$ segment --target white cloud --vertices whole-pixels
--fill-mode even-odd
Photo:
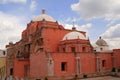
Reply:
[[[17,3],[26,3],[28,1],[26,0],[0,0],[0,3],[10,3],[8,2]]]
[[[105,38],[120,38],[120,24],[118,24],[113,26],[112,26],[101,35]]]
[[[78,26],[80,25],[74,25],[75,26],[77,30],[82,31],[88,32],[88,29],[92,27],[92,25],[93,24],[89,23],[84,25]],[[65,25],[65,29],[72,29],[73,25],[70,24],[65,24],[64,27]]]
[[[110,25],[114,23],[115,21],[120,20],[120,0],[79,0],[79,2],[71,5],[72,10],[75,11],[79,14],[80,14],[81,18],[88,20],[94,19],[98,19],[100,18],[105,20],[109,22],[107,26],[109,26],[110,26],[105,32],[101,35],[103,38],[104,39],[107,41],[110,46],[111,49],[120,48],[120,24],[119,24],[112,26],[111,26]]]
[[[36,0],[31,0],[30,9],[31,11],[35,11],[36,9],[37,4]]]
[[[73,17],[69,17],[63,21],[68,23],[69,21],[71,23],[80,21],[80,18],[74,18],[76,17],[71,18]]]
[[[115,21],[120,19],[120,0],[79,0],[79,2],[71,5],[72,10],[78,12],[76,13],[80,14],[83,19],[91,19],[100,18],[104,18],[106,20],[111,22],[112,23]]]
[[[15,16],[3,13],[4,12],[0,12],[0,48],[3,48],[1,49],[5,48],[5,45],[9,43],[11,41],[15,42],[19,40],[20,40],[21,36],[20,38],[22,30],[25,28],[21,23],[22,20],[19,18]]]
[[[110,39],[105,39],[110,47],[110,49],[120,49],[120,38],[114,38]]]
[[[112,26],[102,34],[102,37],[107,41],[110,46],[111,49],[120,48],[120,24],[115,24],[117,25]]]

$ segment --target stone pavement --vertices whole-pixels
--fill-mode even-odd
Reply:
[[[100,77],[92,78],[80,79],[81,80],[120,80],[120,77],[116,77],[108,76],[103,76],[105,77]]]

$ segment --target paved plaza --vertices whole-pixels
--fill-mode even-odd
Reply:
[[[108,76],[103,76],[105,77],[100,77],[92,78],[80,79],[81,80],[120,80],[120,77],[116,77]]]

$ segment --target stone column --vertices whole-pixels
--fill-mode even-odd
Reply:
[[[97,72],[100,72],[100,59],[97,55],[96,60],[96,64],[97,62],[96,66],[97,64]]]
[[[81,70],[80,60],[79,53],[77,53],[76,56],[76,74],[80,74]]]
[[[48,73],[48,76],[54,76],[54,61],[52,57],[52,53],[50,52],[46,52],[47,60]]]
[[[48,76],[54,76],[54,60],[52,58],[48,58]]]

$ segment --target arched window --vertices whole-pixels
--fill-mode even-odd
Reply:
[[[82,47],[82,52],[86,52],[86,47]]]
[[[71,47],[71,52],[75,52],[76,51],[75,47]]]

